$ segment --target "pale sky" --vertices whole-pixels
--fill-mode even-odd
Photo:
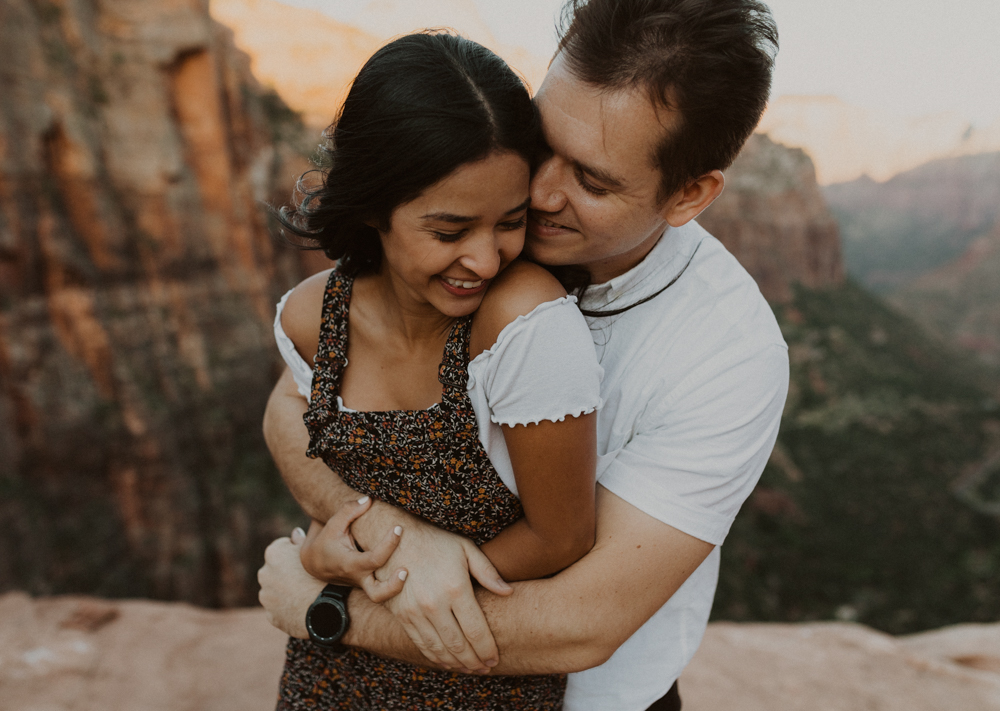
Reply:
[[[777,20],[781,42],[772,97],[793,94],[832,94],[853,105],[908,117],[952,111],[982,127],[1000,120],[1000,0],[840,0],[772,0],[769,4]],[[539,55],[549,57],[555,45],[554,20],[561,0],[473,0],[498,39],[506,44],[523,46]],[[326,9],[336,18],[364,4],[361,0],[285,0],[294,4]]]

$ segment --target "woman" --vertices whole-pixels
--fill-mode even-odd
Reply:
[[[523,246],[530,169],[539,137],[538,121],[525,87],[500,58],[473,42],[442,33],[403,36],[377,52],[357,76],[332,133],[331,163],[321,186],[309,191],[295,213],[281,215],[287,229],[318,244],[339,267],[304,281],[281,303],[275,329],[282,352],[311,402],[306,417],[312,456],[322,457],[346,482],[364,494],[391,502],[478,543],[507,580],[538,578],[558,571],[581,557],[594,543],[595,418],[601,374],[585,322],[558,282],[539,266],[514,261]],[[560,709],[564,682],[562,676],[484,677],[421,669],[352,649],[339,656],[294,638],[290,643],[278,708],[360,708]]]

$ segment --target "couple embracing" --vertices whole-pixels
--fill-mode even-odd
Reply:
[[[274,624],[291,634],[278,709],[549,709],[627,711],[681,708],[676,682],[705,632],[718,575],[720,545],[767,462],[776,437],[788,383],[787,350],[769,306],[736,260],[694,220],[723,190],[723,174],[756,126],[767,100],[778,36],[767,7],[754,0],[579,0],[569,3],[558,52],[533,102],[518,77],[491,51],[455,35],[427,33],[401,37],[379,50],[359,73],[333,127],[322,181],[281,217],[285,229],[314,243],[339,265],[300,284],[280,303],[274,329],[287,367],[268,404],[264,433],[288,486],[314,524],[268,547],[259,596]]]

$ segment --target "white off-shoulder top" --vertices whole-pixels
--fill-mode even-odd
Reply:
[[[576,297],[569,296],[541,304],[528,314],[519,316],[502,330],[493,346],[469,362],[467,391],[478,421],[479,436],[486,452],[505,485],[516,495],[517,488],[501,425],[511,426],[533,424],[546,420],[555,422],[593,412],[603,404],[600,393],[603,370],[598,363],[590,330],[576,305]],[[297,351],[281,326],[281,316],[290,291],[278,302],[274,331],[279,351],[290,369],[300,394],[309,400],[313,370]],[[349,410],[338,396],[338,404],[343,411]]]

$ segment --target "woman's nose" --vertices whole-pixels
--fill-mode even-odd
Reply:
[[[467,248],[461,260],[462,265],[476,274],[480,279],[491,279],[498,273],[501,261],[499,243],[491,231],[483,230],[480,234],[474,235],[472,239],[466,240]]]

